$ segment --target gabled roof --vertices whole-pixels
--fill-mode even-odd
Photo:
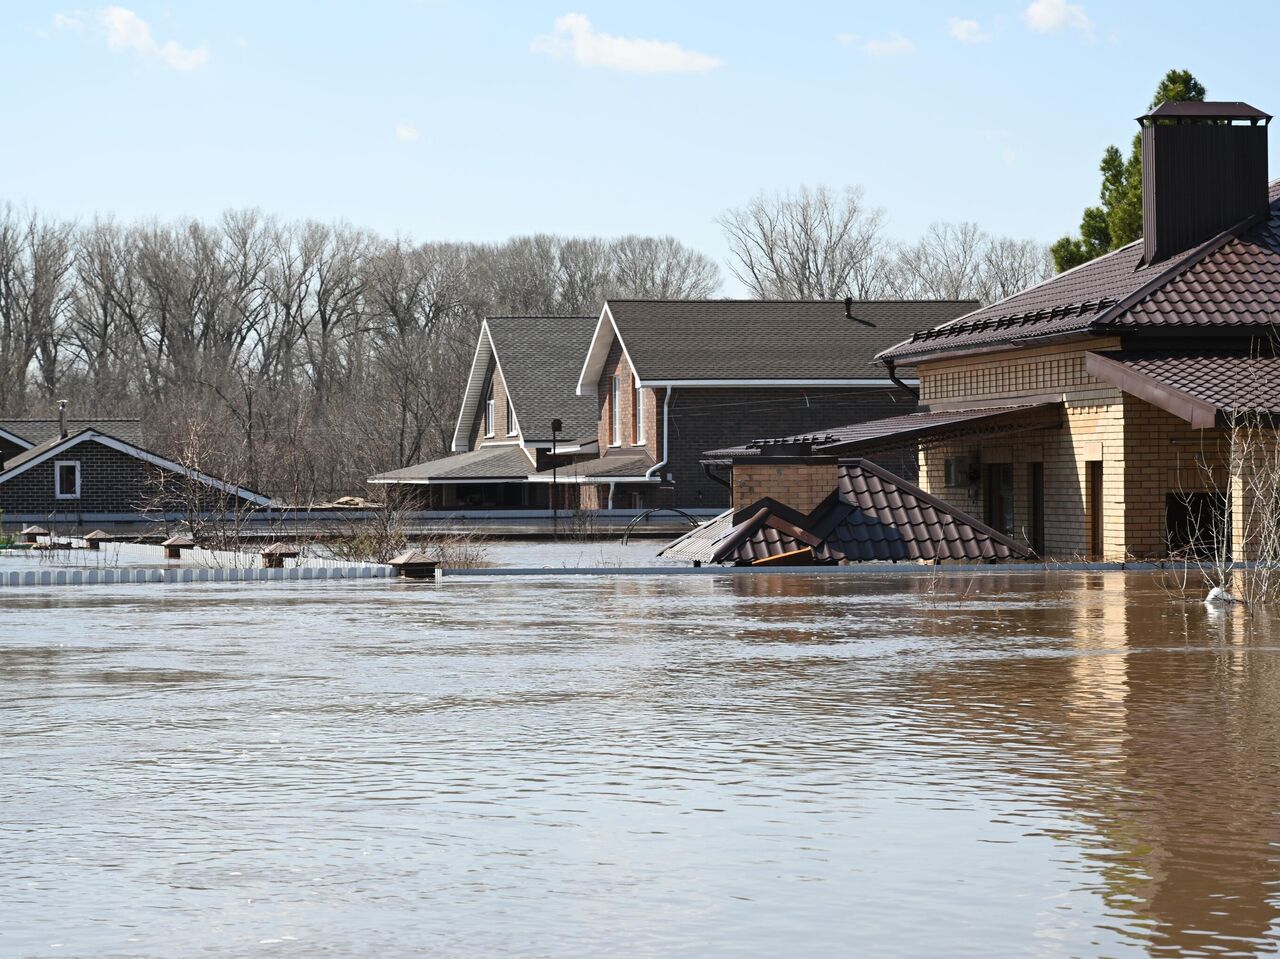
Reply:
[[[1159,329],[1170,332],[1222,329],[1268,328],[1280,321],[1280,187],[1280,180],[1269,187],[1271,204],[1267,218],[1252,218],[1182,254],[1146,267],[1141,265],[1143,246],[1140,240],[1052,278],[993,305],[976,310],[954,321],[923,330],[880,354],[880,359],[906,364],[952,353],[985,352],[1023,345],[1051,336]]]
[[[564,426],[557,439],[563,444],[594,440],[597,428],[597,402],[594,393],[587,397],[575,394],[577,372],[590,343],[596,321],[594,317],[507,317],[486,317],[477,336],[477,345],[452,443],[454,451],[464,450],[487,386],[489,362],[493,358],[509,393],[522,444],[543,445],[551,443],[551,420],[559,418]]]
[[[158,468],[185,476],[191,479],[262,506],[273,504],[269,497],[175,462],[127,441],[92,428],[84,428],[65,437],[57,436],[10,459],[0,473],[0,485],[52,458],[69,452],[82,443],[91,442],[110,448],[148,463]]]
[[[877,353],[914,331],[962,315],[976,305],[973,301],[855,301],[849,318],[843,301],[675,300],[610,300],[605,304],[576,386],[579,394],[594,395],[611,347],[618,340],[643,386],[720,385],[882,385],[888,382],[886,371],[873,361]]]
[[[533,465],[527,453],[519,445],[490,445],[370,477],[367,482],[375,484],[418,484],[476,482],[524,482],[533,470]]]
[[[764,499],[735,513],[736,526],[717,543],[712,561],[755,564],[807,550],[815,562],[912,561],[990,561],[1030,557],[1031,551],[964,512],[882,468],[862,459],[839,463],[836,490],[806,517],[772,500]]]
[[[14,439],[27,448],[58,438],[61,434],[60,420],[55,418],[0,420],[0,434]],[[69,418],[67,422],[69,434],[88,428],[113,436],[130,443],[142,444],[141,420],[134,418],[107,418],[103,419],[81,418]]]

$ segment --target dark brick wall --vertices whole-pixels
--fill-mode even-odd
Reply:
[[[0,485],[0,509],[10,513],[56,513],[134,512],[142,507],[155,488],[154,478],[160,471],[148,463],[92,440],[86,440]],[[56,462],[80,462],[80,497],[76,499],[59,499],[55,497],[54,472]],[[213,505],[216,497],[210,496],[209,503]]]
[[[662,491],[662,502],[685,507],[717,507],[729,505],[730,491],[707,478],[700,464],[701,454],[707,450],[739,445],[754,439],[815,431],[913,412],[916,408],[915,398],[901,390],[884,388],[843,389],[823,387],[810,389],[749,388],[675,389],[669,412],[670,445],[668,466],[661,472],[673,474],[675,489]],[[872,457],[892,471],[914,475],[914,453],[904,456]]]

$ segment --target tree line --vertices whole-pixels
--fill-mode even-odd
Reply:
[[[9,206],[0,211],[0,415],[51,416],[56,399],[67,398],[74,417],[140,416],[149,447],[165,454],[196,446],[206,467],[264,492],[307,503],[365,491],[366,476],[447,453],[479,323],[487,315],[595,315],[606,297],[702,298],[720,295],[723,277],[716,261],[670,237],[599,237],[521,236],[499,243],[420,243],[382,237],[347,225],[282,221],[256,211],[227,212],[217,221],[70,224]],[[937,224],[914,244],[893,244],[884,237],[884,214],[865,206],[861,192],[820,189],[762,196],[720,218],[732,253],[731,270],[753,296],[784,298],[998,298],[1047,274],[1047,252],[1035,243],[990,237],[972,224]]]

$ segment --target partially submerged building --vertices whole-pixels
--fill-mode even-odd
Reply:
[[[1258,518],[1257,456],[1241,455],[1242,441],[1274,443],[1273,417],[1280,413],[1280,360],[1275,349],[1280,309],[1280,185],[1267,183],[1267,126],[1271,116],[1244,103],[1165,103],[1142,117],[1144,238],[960,319],[927,327],[877,356],[890,376],[912,370],[918,383],[920,411],[823,431],[784,435],[714,452],[711,461],[732,466],[736,505],[769,495],[802,511],[836,480],[839,460],[899,448],[918,452],[920,488],[944,502],[981,516],[986,525],[1045,556],[1115,561],[1183,555],[1231,542],[1238,556],[1248,555],[1249,523]]]
[[[723,508],[730,501],[726,481],[703,468],[702,452],[711,446],[742,442],[765,431],[811,429],[915,409],[911,383],[896,382],[873,357],[919,327],[961,315],[975,304],[965,301],[785,302],[716,300],[609,300],[598,317],[491,317],[482,325],[449,456],[370,477],[369,483],[388,489],[405,507],[425,509],[549,509],[554,501],[563,509]]]
[[[84,421],[64,418],[59,420],[4,421],[0,426],[5,443],[22,447],[8,455],[0,468],[0,508],[8,525],[39,521],[74,527],[117,522],[135,522],[148,514],[163,515],[196,509],[215,511],[271,507],[270,497],[179,463],[142,447],[138,420],[106,420]]]

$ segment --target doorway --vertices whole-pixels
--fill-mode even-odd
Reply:
[[[1014,498],[1013,465],[1007,463],[987,464],[986,471],[985,496],[985,520],[988,525],[1002,534],[1010,535],[1014,527]]]

